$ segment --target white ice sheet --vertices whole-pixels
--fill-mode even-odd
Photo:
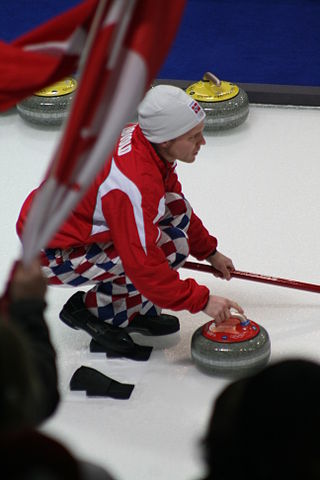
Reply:
[[[83,332],[71,330],[59,321],[58,314],[63,304],[75,290],[63,288],[49,287],[47,317],[53,340],[57,349],[62,401],[57,413],[45,424],[44,430],[64,442],[75,454],[105,466],[120,480],[192,480],[200,477],[203,472],[200,444],[214,400],[229,380],[210,377],[199,372],[192,363],[190,355],[190,341],[193,331],[209,319],[203,314],[193,315],[183,311],[179,314],[181,325],[180,341],[171,347],[155,348],[148,363],[126,360],[106,360],[103,354],[88,354],[89,337]],[[209,230],[218,237],[220,251],[232,257],[237,269],[319,284],[320,234],[319,208],[320,204],[319,120],[320,110],[251,106],[248,120],[237,129],[206,135],[207,143],[193,165],[179,164],[178,170],[185,194]],[[271,361],[297,356],[320,361],[320,311],[318,294],[255,283],[236,279],[224,283],[204,273],[182,270],[181,277],[192,276],[216,293],[236,300],[243,306],[248,317],[263,325],[269,332],[272,345]],[[20,246],[15,233],[15,222],[24,197],[41,181],[60,133],[60,129],[48,130],[29,126],[13,110],[0,116],[1,201],[0,220],[2,235],[0,247],[0,282],[3,286],[12,262],[20,253]],[[68,384],[72,374],[81,365],[88,365],[120,381],[136,384],[130,400],[88,399],[81,393],[70,393]]]

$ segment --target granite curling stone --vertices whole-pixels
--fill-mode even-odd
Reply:
[[[191,342],[191,355],[194,362],[199,369],[208,374],[224,377],[236,378],[245,377],[251,375],[265,367],[269,361],[271,350],[271,344],[267,331],[261,326],[237,312],[232,312],[230,319],[222,324],[217,326],[213,320],[200,327],[194,332]]]
[[[47,126],[60,126],[68,116],[72,100],[73,100],[77,86],[77,82],[74,78],[68,77],[40,90],[33,95],[23,100],[17,104],[17,109],[21,117],[25,120],[33,124]]]
[[[191,85],[186,89],[186,93],[188,94],[202,106],[206,114],[204,125],[205,130],[219,131],[236,127],[243,123],[249,115],[249,102],[247,94],[243,89],[232,83],[224,81],[220,81],[216,76],[209,72],[204,74],[202,80]]]

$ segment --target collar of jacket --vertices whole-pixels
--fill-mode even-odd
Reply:
[[[140,141],[144,144],[153,158],[155,162],[158,166],[161,172],[164,179],[166,179],[175,168],[177,164],[177,162],[170,163],[164,159],[159,156],[153,146],[153,144],[148,141],[141,130],[141,129],[138,123],[135,130],[135,133],[138,137]]]

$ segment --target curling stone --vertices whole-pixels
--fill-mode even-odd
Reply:
[[[237,378],[249,376],[265,367],[270,357],[271,347],[269,336],[266,330],[261,326],[237,312],[232,312],[230,319],[222,324],[217,326],[213,320],[200,327],[194,332],[191,342],[191,355],[197,367],[204,372],[212,375]]]
[[[247,94],[243,89],[232,83],[224,81],[220,81],[216,76],[209,72],[204,73],[203,80],[190,85],[185,91],[202,106],[206,114],[204,126],[206,130],[219,131],[236,127],[243,123],[246,119],[249,113],[249,103]]]
[[[17,104],[17,109],[21,117],[25,120],[33,124],[47,126],[56,126],[61,125],[68,115],[71,103],[74,97],[75,91],[77,86],[77,82],[74,78],[68,77],[49,86],[44,88],[33,95],[23,100]]]

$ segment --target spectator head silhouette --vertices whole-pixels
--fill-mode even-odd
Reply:
[[[254,376],[236,381],[228,385],[216,400],[204,442],[204,451],[208,474],[205,480],[225,480],[241,478],[260,480],[269,479],[294,479],[315,480],[320,478],[320,365],[308,360],[298,359],[288,359],[269,366]]]

